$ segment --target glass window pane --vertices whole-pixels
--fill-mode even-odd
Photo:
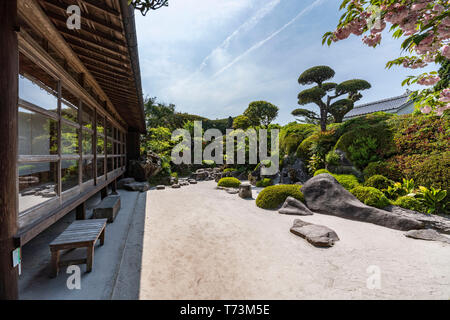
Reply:
[[[88,105],[83,104],[82,109],[82,125],[89,129],[93,130],[94,117],[94,113],[92,109],[87,106]]]
[[[107,123],[107,136],[109,137],[113,137],[113,131],[111,123],[108,120]]]
[[[108,158],[107,161],[107,170],[108,172],[113,171],[114,167],[113,169],[113,158]]]
[[[83,160],[83,173],[82,180],[83,178],[83,183],[93,179],[94,177],[94,163],[92,159],[88,159],[90,160]]]
[[[65,160],[61,161],[61,171],[62,187],[62,191],[65,191],[70,189],[78,185],[79,183],[78,178],[79,174],[78,169],[79,167],[78,160]]]
[[[99,177],[103,175],[104,175],[104,160],[103,158],[101,159],[97,159],[97,177]]]
[[[85,131],[83,131],[82,143],[83,153],[85,155],[93,154],[93,146],[92,144],[93,140],[93,136],[89,133]]]
[[[19,180],[19,212],[23,211],[57,196],[57,162],[45,162],[43,163],[28,163],[18,164]]]
[[[20,98],[49,111],[57,112],[58,100],[58,82],[21,53],[19,54],[20,59],[19,96]]]
[[[61,142],[62,154],[77,154],[78,152],[78,130],[75,128],[69,125],[63,123],[61,126],[62,126],[61,131]]]
[[[107,151],[106,151],[108,155],[113,154],[112,143],[112,142],[109,138],[107,141]]]
[[[61,106],[61,113],[62,117],[68,120],[70,120],[76,123],[78,123],[78,110],[74,107],[62,101]]]
[[[57,121],[32,111],[20,107],[18,111],[19,129],[19,155],[46,155],[57,154]]]
[[[99,117],[97,123],[97,154],[104,154],[105,150],[104,152],[104,134],[103,117]]]

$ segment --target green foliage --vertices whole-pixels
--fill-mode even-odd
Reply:
[[[371,187],[358,186],[350,190],[351,193],[362,202],[367,205],[370,206],[382,209],[391,204],[384,194],[379,190],[375,188]]]
[[[351,190],[356,187],[359,186],[359,182],[357,178],[353,175],[345,174],[333,174],[333,177],[347,190]]]
[[[232,124],[232,128],[235,129],[240,129],[244,130],[248,129],[251,125],[251,121],[250,120],[247,116],[243,115],[240,115],[235,118]]]
[[[391,180],[381,175],[373,175],[365,181],[364,186],[371,187],[373,187],[379,190],[389,189],[388,188],[389,186],[393,186],[394,182]]]
[[[308,161],[312,155],[311,150],[312,145],[317,139],[318,141],[318,136],[313,134],[302,141],[298,147],[296,153],[297,157],[303,160],[304,161]]]
[[[261,180],[256,182],[256,187],[263,187],[263,188],[273,185],[273,183],[272,179],[268,178],[265,178]]]
[[[335,74],[335,71],[331,68],[327,66],[317,66],[309,69],[303,72],[300,76],[298,80],[299,84],[304,85],[309,85],[315,83],[322,83],[327,80],[333,78]]]
[[[370,83],[364,80],[358,79],[354,79],[352,80],[348,80],[341,83],[336,87],[336,92],[337,94],[346,93],[357,93],[358,91],[370,89],[371,87]]]
[[[413,197],[409,196],[402,196],[393,202],[393,205],[403,208],[419,212],[423,212],[427,210],[421,201]]]
[[[256,201],[256,205],[261,208],[266,209],[275,209],[279,207],[283,204],[287,197],[291,196],[303,202],[304,202],[304,198],[302,192],[300,191],[301,187],[300,185],[276,185],[272,186],[269,186],[263,189],[258,195]]]
[[[340,123],[342,122],[344,117],[347,113],[353,109],[354,105],[354,101],[350,99],[341,99],[331,104],[329,108],[328,109],[329,113],[333,116],[336,123]]]
[[[155,128],[150,128],[148,131],[147,144],[147,148],[158,154],[163,154],[165,155],[169,153],[174,144],[171,140],[171,132],[168,128],[164,127],[159,127]]]
[[[320,174],[326,173],[332,175],[334,175],[331,172],[325,169],[318,169],[320,170],[316,170],[313,175],[314,176],[316,176]]]
[[[401,155],[395,156],[387,161],[390,165],[400,172],[405,177],[409,179],[413,179],[417,185],[421,185],[427,187],[432,187],[446,190],[450,189],[449,180],[450,182],[450,151],[439,154],[430,154],[432,155],[422,154],[407,155],[405,156]]]
[[[306,89],[302,91],[298,94],[298,104],[301,105],[305,105],[311,103],[320,103],[322,98],[326,95],[326,91],[318,86],[317,86],[312,88]]]
[[[401,176],[401,173],[395,166],[388,162],[384,161],[378,161],[376,162],[372,162],[367,165],[363,172],[365,178],[367,179],[374,175],[380,174],[392,180],[400,180]]]
[[[440,213],[447,213],[448,207],[447,209],[448,204],[446,200],[447,194],[447,190],[436,189],[432,187],[428,189],[428,188],[421,186],[419,188],[420,192],[417,196],[423,204],[427,209],[427,213],[431,214],[435,213],[439,214]]]
[[[250,103],[248,108],[244,111],[244,116],[248,117],[252,125],[257,126],[262,125],[267,126],[278,116],[278,112],[279,108],[271,103],[264,101],[255,101]]]
[[[218,183],[218,186],[222,187],[237,188],[240,186],[241,182],[241,181],[236,178],[232,177],[223,177],[225,178],[221,178]]]
[[[320,169],[318,168],[323,168],[325,164],[323,159],[319,156],[317,154],[313,154],[310,158],[308,162],[307,167],[310,173],[313,173]]]
[[[289,155],[295,152],[302,141],[304,140],[314,132],[316,131],[316,126],[309,124],[301,124],[293,122],[283,127],[280,132],[280,152],[283,154]]]
[[[325,158],[325,161],[327,165],[336,166],[340,164],[340,156],[336,151],[332,150],[333,151],[328,152]]]
[[[224,173],[237,171],[237,169],[235,168],[227,168],[223,170]]]

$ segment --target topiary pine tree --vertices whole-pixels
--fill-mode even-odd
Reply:
[[[315,119],[320,121],[321,131],[326,131],[326,126],[328,118],[328,114],[331,114],[337,123],[341,123],[346,113],[353,109],[354,103],[359,100],[363,96],[358,92],[371,88],[371,86],[367,81],[358,79],[348,80],[338,84],[326,81],[334,77],[335,71],[331,68],[327,66],[316,66],[305,71],[301,74],[298,80],[299,84],[304,85],[317,84],[313,87],[302,91],[298,94],[298,105],[305,105],[312,103],[316,104],[320,110],[320,114],[318,115],[306,109],[296,109],[291,113],[296,116],[306,116],[311,119]],[[347,97],[333,102],[336,99],[347,94]],[[321,100],[325,97],[325,101]]]

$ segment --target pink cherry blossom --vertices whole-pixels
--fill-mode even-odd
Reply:
[[[429,114],[432,110],[430,106],[426,105],[428,106],[426,106],[422,108],[421,107],[421,112],[425,114]]]

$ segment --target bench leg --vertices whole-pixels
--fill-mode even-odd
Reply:
[[[51,251],[51,277],[53,278],[57,276],[59,271],[60,253],[59,249],[54,251]]]
[[[104,245],[105,237],[105,229],[107,228],[104,228],[100,235],[100,245],[102,246]]]
[[[102,200],[107,197],[108,193],[107,188],[106,186],[105,188],[101,189],[100,194],[101,192],[101,200]]]
[[[87,261],[86,272],[91,272],[94,260],[94,245],[87,247]]]

